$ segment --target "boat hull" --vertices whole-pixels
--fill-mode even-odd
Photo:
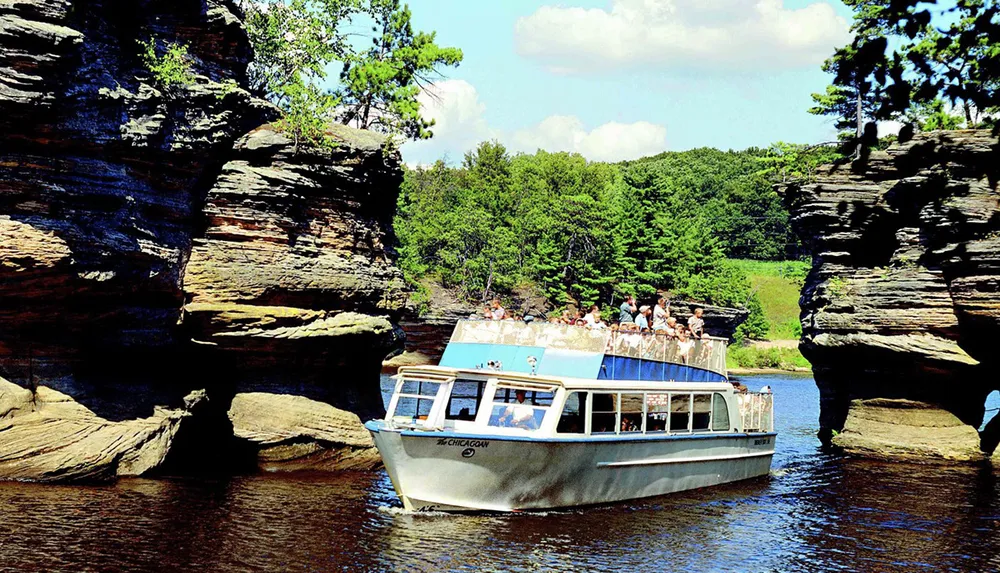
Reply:
[[[773,433],[740,433],[660,436],[638,435],[634,437],[615,436],[580,439],[533,439],[509,436],[490,436],[390,429],[381,422],[369,422],[368,426],[394,486],[406,509],[453,511],[509,511],[560,508],[607,503],[661,495],[757,477],[768,474],[777,436]]]

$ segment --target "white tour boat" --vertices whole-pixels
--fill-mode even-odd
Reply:
[[[700,339],[689,346],[660,335],[644,335],[555,324],[536,324],[507,321],[460,321],[438,366],[400,368],[385,419],[367,422],[398,496],[408,510],[479,511],[531,510],[598,504],[659,495],[767,475],[775,447],[772,394],[737,392],[729,381],[725,367],[726,340]]]

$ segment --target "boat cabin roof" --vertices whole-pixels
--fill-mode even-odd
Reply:
[[[726,367],[727,340],[708,337],[684,340],[670,337],[666,332],[644,333],[558,324],[508,321],[480,321],[464,320],[458,322],[440,361],[441,366],[459,369],[491,370],[567,379],[668,382],[673,380],[689,382],[726,382],[728,378]]]
[[[523,387],[528,390],[547,390],[554,386],[564,387],[568,390],[649,391],[700,391],[709,392],[732,391],[733,387],[729,382],[699,382],[616,380],[537,375],[506,371],[478,369],[465,369],[442,366],[414,366],[400,368],[397,375],[407,379],[422,380],[432,382],[445,382],[455,379],[483,381],[496,378],[506,385]]]

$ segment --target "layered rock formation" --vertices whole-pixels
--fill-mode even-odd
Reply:
[[[17,0],[0,6],[0,215],[38,231],[6,249],[0,269],[0,319],[7,344],[17,334],[24,338],[44,338],[54,346],[65,345],[67,355],[83,340],[89,344],[116,346],[169,344],[181,307],[180,277],[198,216],[200,198],[235,138],[261,122],[258,106],[244,89],[224,87],[222,81],[243,81],[250,52],[247,39],[231,2],[219,0],[186,3],[94,1],[83,6],[64,0]],[[188,43],[191,69],[199,77],[193,85],[158,86],[140,61],[138,42],[152,38],[161,43]],[[10,261],[45,277],[26,289]]]
[[[371,469],[380,465],[381,460],[370,435],[357,415],[305,397],[254,392],[238,394],[233,400],[228,415],[233,424],[235,435],[256,445],[258,449],[258,466],[265,471]]]
[[[62,408],[46,407],[45,420],[61,417],[101,426],[100,435],[118,433],[124,450],[144,450],[151,440],[129,438],[139,427],[161,424],[167,410],[184,412],[186,394],[204,388],[210,399],[160,441],[170,451],[147,464],[126,464],[146,472],[184,473],[207,464],[226,472],[262,447],[251,439],[237,438],[227,412],[236,393],[299,395],[367,417],[382,413],[377,374],[381,360],[399,341],[398,310],[402,303],[402,277],[393,264],[391,221],[401,176],[398,153],[384,152],[381,137],[344,128],[331,132],[338,145],[322,150],[297,146],[269,126],[277,111],[245,90],[250,47],[233,0],[135,1],[14,0],[0,3],[0,280],[0,374],[36,397],[59,391]],[[163,86],[142,64],[139,43],[151,39],[161,46],[184,44],[195,81]],[[52,431],[35,410],[0,428],[0,445],[11,439],[59,450],[74,438]],[[337,420],[314,442],[334,449],[325,467],[364,465],[357,418],[340,441],[343,423]],[[41,449],[22,448],[16,473],[0,464],[0,478],[80,474],[53,470]],[[0,402],[18,400],[22,393],[9,384],[0,389]],[[93,475],[120,475],[133,470],[104,469]]]
[[[0,378],[0,476],[9,479],[28,479],[42,481],[71,481],[100,480],[114,477],[142,475],[161,467],[185,418],[206,399],[204,392],[195,392],[185,398],[185,408],[173,410],[158,408],[147,418],[116,422],[102,418],[64,394],[46,387],[39,387],[34,391],[22,388]]]
[[[363,386],[340,382],[345,376],[377,380],[381,361],[403,338],[389,318],[397,315],[406,298],[401,272],[393,265],[391,218],[401,179],[398,154],[383,155],[384,137],[339,126],[331,133],[337,144],[332,150],[298,149],[290,139],[268,127],[255,130],[237,142],[234,153],[206,198],[205,209],[208,225],[203,237],[196,240],[184,277],[184,290],[190,297],[185,309],[185,328],[194,340],[211,345],[206,352],[229,357],[228,363],[249,375],[255,389],[264,389],[263,380],[278,383],[294,378],[298,387],[310,382],[318,391],[309,394],[365,416],[381,414],[382,402],[378,384]]]
[[[788,187],[786,197],[794,227],[812,251],[813,265],[802,292],[803,354],[811,361],[821,394],[822,438],[844,430],[834,441],[850,450],[869,452],[881,441],[893,456],[907,455],[906,443],[914,443],[911,453],[917,457],[976,458],[980,440],[974,430],[983,421],[985,397],[1000,385],[996,373],[998,354],[991,348],[1000,331],[1000,203],[997,183],[1000,178],[1000,144],[988,130],[925,133],[854,164],[821,169],[812,183]],[[947,420],[952,414],[973,430],[955,433],[951,424],[925,424],[929,416]],[[930,452],[913,441],[919,432],[922,440],[953,444],[949,452]],[[923,405],[885,401],[871,417],[863,412],[870,399],[903,399]],[[874,417],[884,420],[877,432],[861,421]],[[858,449],[856,437],[867,435],[868,444]],[[997,442],[985,438],[983,448],[990,452]],[[884,413],[895,408],[893,417]]]

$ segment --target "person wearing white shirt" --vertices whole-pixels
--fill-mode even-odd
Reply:
[[[669,314],[666,307],[666,300],[664,297],[660,297],[657,302],[657,304],[653,307],[652,322],[652,326],[653,330],[662,330],[666,329],[666,325]]]
[[[522,390],[516,390],[515,393],[516,402],[509,404],[505,409],[503,414],[500,419],[500,425],[507,427],[515,427],[525,429],[535,429],[534,410],[531,406],[525,403],[526,391]]]

